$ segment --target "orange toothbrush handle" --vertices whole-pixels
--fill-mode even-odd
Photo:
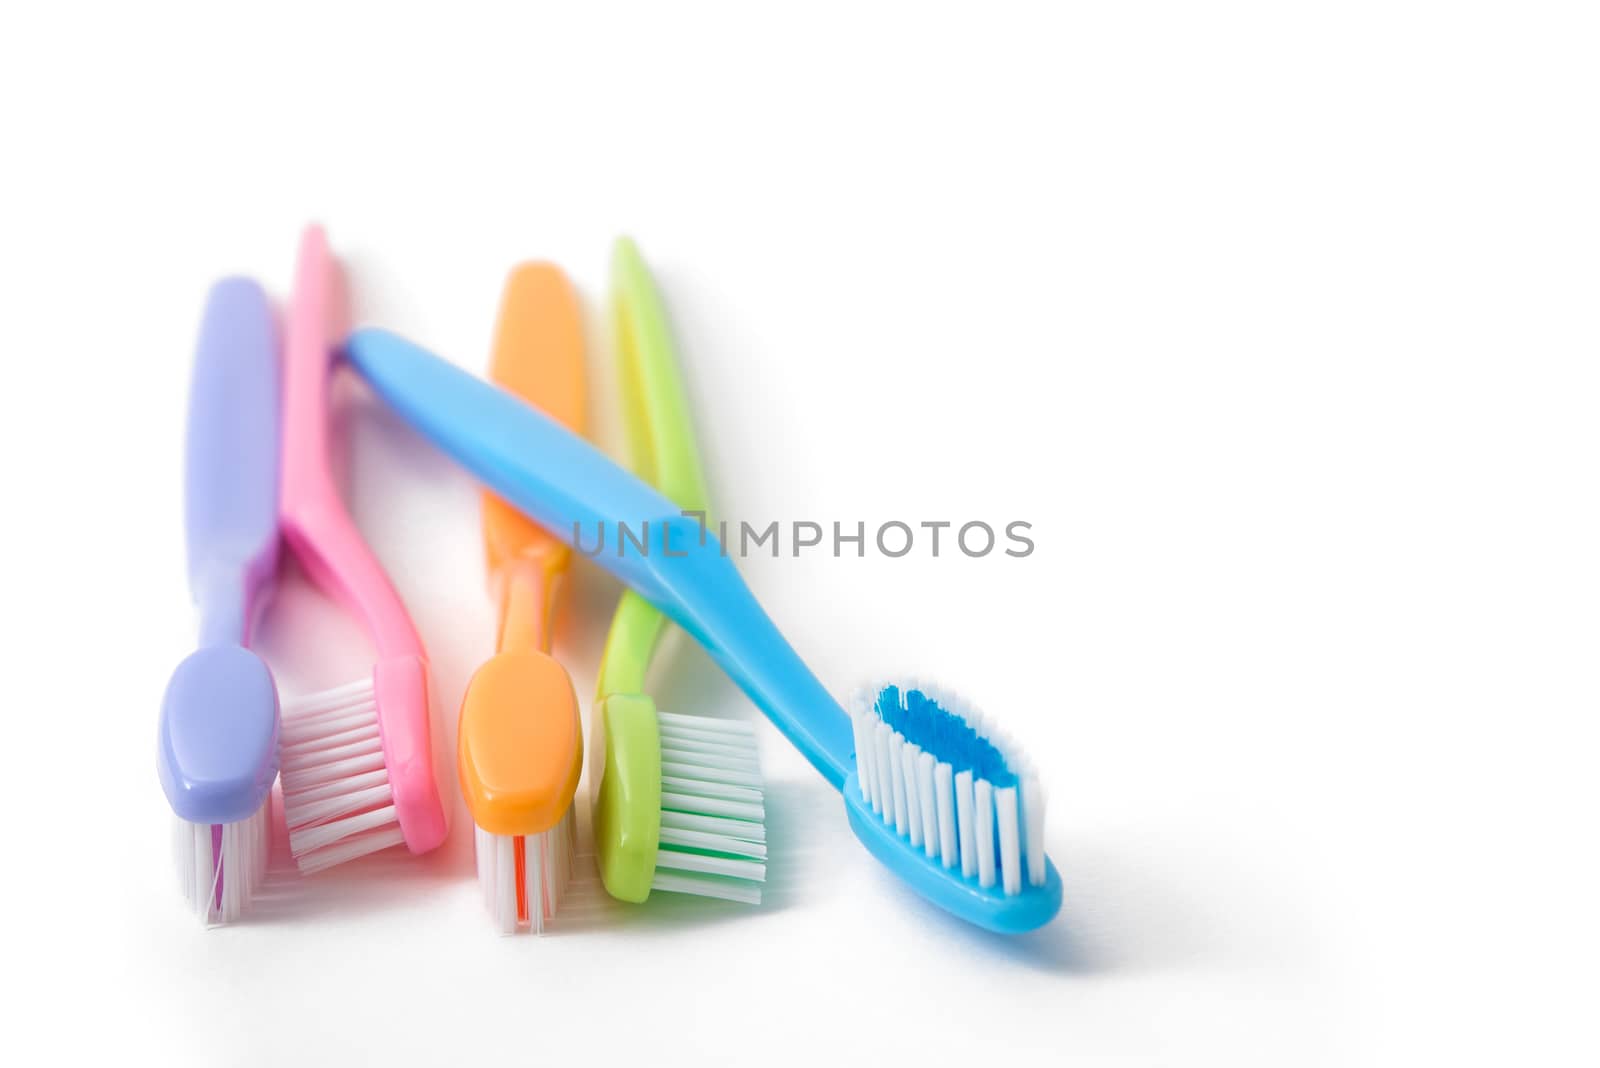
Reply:
[[[525,263],[512,270],[502,298],[490,370],[491,380],[577,433],[585,432],[584,333],[580,306],[570,283],[557,267],[543,263]],[[489,571],[501,585],[502,608],[521,609],[519,589],[535,582],[544,589],[539,599],[548,602],[558,575],[566,569],[571,550],[498,497],[486,491],[483,504],[484,532]],[[504,575],[517,560],[519,573],[529,569],[539,574]],[[507,628],[502,626],[502,648]]]
[[[501,653],[536,651],[550,653],[553,641],[553,614],[563,575],[563,565],[571,556],[564,548],[561,553],[535,551],[529,555],[510,560],[496,574],[500,626],[495,650]]]

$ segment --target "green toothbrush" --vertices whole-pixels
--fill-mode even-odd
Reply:
[[[631,590],[623,592],[607,637],[592,716],[593,835],[599,870],[607,892],[620,900],[643,903],[654,889],[757,903],[765,873],[766,848],[763,795],[753,728],[747,722],[663,712],[644,690],[647,671],[668,619],[648,601]],[[613,254],[613,317],[620,357],[624,417],[637,474],[686,512],[707,512],[707,494],[670,332],[660,297],[633,241],[619,239]]]

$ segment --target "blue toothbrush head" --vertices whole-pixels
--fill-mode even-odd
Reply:
[[[888,684],[858,695],[849,706],[857,760],[843,787],[849,821],[857,837],[881,861],[925,897],[969,922],[1001,933],[1017,933],[1041,927],[1059,912],[1063,891],[1057,871],[1044,854],[1044,796],[1038,777],[1024,756],[957,695],[928,683]]]

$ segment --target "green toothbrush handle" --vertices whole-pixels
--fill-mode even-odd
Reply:
[[[600,700],[619,694],[638,694],[644,691],[646,672],[656,646],[665,629],[667,619],[656,607],[632,590],[624,590],[608,631],[599,672],[598,695]]]
[[[634,241],[625,237],[617,240],[612,257],[612,319],[620,357],[620,388],[626,433],[636,474],[684,510],[706,512],[708,496],[665,309]],[[643,693],[648,667],[667,620],[658,609],[630,590],[622,595],[608,633],[599,678],[598,697]]]

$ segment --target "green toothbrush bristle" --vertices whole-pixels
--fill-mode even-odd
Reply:
[[[759,904],[767,857],[763,788],[753,728],[745,722],[657,711],[661,750],[661,822],[652,889],[708,896]]]

